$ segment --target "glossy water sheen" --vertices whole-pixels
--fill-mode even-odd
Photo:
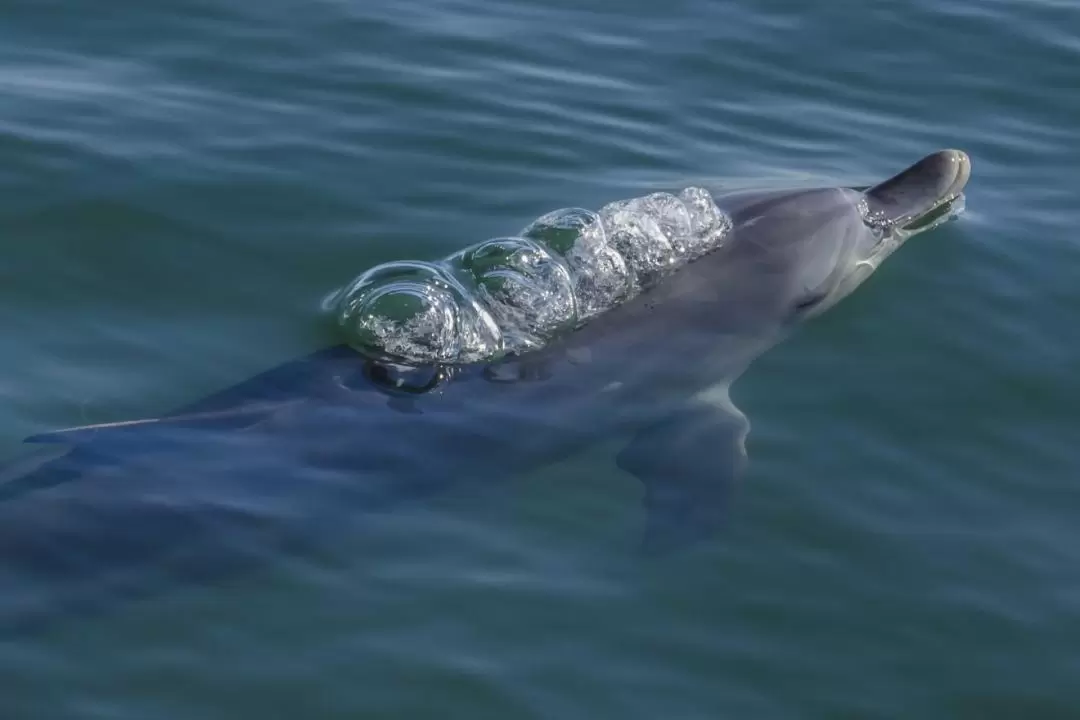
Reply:
[[[501,486],[477,483],[432,502],[373,517],[360,534],[342,537],[335,557],[308,562],[275,560],[233,582],[135,603],[109,616],[79,619],[44,636],[0,641],[0,716],[7,718],[720,718],[1075,718],[1080,709],[1080,455],[1079,206],[1076,200],[1080,7],[1065,0],[922,0],[587,2],[428,0],[112,3],[11,0],[0,9],[0,330],[0,453],[13,456],[28,433],[159,413],[333,341],[336,331],[319,310],[326,293],[380,261],[442,257],[479,239],[511,234],[553,207],[588,206],[722,177],[733,185],[873,182],[939,147],[963,147],[974,159],[965,217],[903,247],[860,291],[756,363],[732,394],[751,419],[751,465],[727,534],[682,556],[645,562],[633,551],[642,521],[641,488],[612,464],[613,447],[601,447]]]

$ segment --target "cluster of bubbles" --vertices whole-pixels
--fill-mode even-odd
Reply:
[[[396,261],[373,267],[340,291],[335,298],[335,315],[350,344],[369,358],[410,365],[471,363],[538,348],[558,334],[578,326],[644,290],[680,266],[720,246],[731,231],[731,222],[704,188],[690,187],[677,194],[661,193],[610,203],[597,212],[578,208],[560,209],[538,218],[516,236],[491,239],[469,247],[436,262]]]

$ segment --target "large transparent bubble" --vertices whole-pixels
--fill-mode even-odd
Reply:
[[[510,237],[490,240],[462,251],[446,260],[450,267],[466,275],[478,298],[490,311],[502,332],[504,350],[518,351],[541,346],[543,342],[560,330],[573,327],[577,320],[576,302],[570,273],[566,265],[540,243],[526,238]]]
[[[413,364],[470,362],[498,355],[502,350],[502,332],[492,316],[474,297],[468,288],[437,264],[413,261],[397,261],[376,266],[356,279],[340,293],[337,303],[337,317],[351,345],[367,356],[382,360]]]
[[[549,213],[537,219],[522,231],[523,236],[542,242],[556,254],[562,257],[570,272],[572,285],[580,319],[585,320],[617,304],[633,293],[634,279],[623,256],[607,243],[605,230],[597,213],[579,208],[566,208]]]
[[[352,346],[376,359],[413,365],[471,363],[532,349],[612,308],[653,285],[684,264],[721,246],[733,227],[729,218],[719,209],[706,189],[691,186],[678,194],[660,193],[610,203],[598,212],[570,207],[543,215],[522,230],[520,237],[498,238],[479,243],[436,262],[399,261],[377,266],[359,277],[338,294],[335,305],[337,319]]]

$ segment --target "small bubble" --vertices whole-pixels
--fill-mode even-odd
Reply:
[[[502,350],[502,335],[493,318],[472,298],[467,289],[438,266],[425,262],[399,261],[376,266],[356,279],[340,293],[337,303],[337,317],[349,343],[364,354],[379,359],[421,364],[434,362],[447,363],[467,362],[493,356]]]

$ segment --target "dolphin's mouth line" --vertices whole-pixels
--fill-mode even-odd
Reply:
[[[885,232],[906,232],[923,231],[932,227],[942,218],[948,219],[956,215],[950,213],[957,205],[962,211],[964,195],[961,190],[952,190],[959,184],[961,189],[964,184],[954,183],[950,188],[950,192],[942,195],[926,208],[912,211],[886,221],[872,216],[868,211],[864,209],[864,218],[868,224]]]
[[[951,185],[948,193],[944,194],[924,212],[916,213],[886,225],[867,222],[869,226],[875,229],[880,235],[881,239],[872,254],[856,263],[856,268],[866,268],[872,272],[880,266],[881,262],[911,237],[933,229],[954,219],[962,213],[966,204],[966,197],[962,191],[967,181],[967,173],[962,173]],[[863,220],[868,220],[865,212]]]
[[[956,217],[964,210],[966,197],[961,191],[944,197],[932,206],[924,213],[898,224],[898,230],[906,234],[912,234],[916,232],[925,232]]]
[[[966,198],[962,191],[944,197],[936,203],[927,211],[909,220],[899,222],[891,226],[880,227],[876,228],[881,234],[881,240],[871,255],[856,263],[856,267],[864,266],[874,270],[903,243],[911,237],[933,229],[959,216],[965,208]]]

